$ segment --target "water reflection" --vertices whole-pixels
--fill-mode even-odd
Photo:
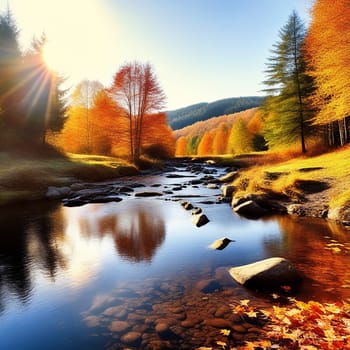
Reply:
[[[74,216],[78,215],[79,227],[80,232],[83,237],[89,238],[97,236],[100,238],[107,236],[111,236],[114,240],[115,248],[119,255],[131,262],[151,262],[155,254],[157,249],[163,242],[165,237],[166,231],[161,205],[159,202],[129,201],[117,204],[113,203],[105,205],[89,205],[81,208],[79,212],[75,212]],[[68,219],[71,217],[71,210],[66,211]]]
[[[284,256],[291,260],[296,266],[305,276],[305,281],[302,293],[307,300],[308,297],[320,300],[334,300],[335,297],[345,299],[350,296],[350,271],[348,267],[350,263],[350,253],[349,232],[342,226],[316,219],[285,216],[276,218],[280,227],[281,234],[280,239],[273,242],[269,242],[265,244],[265,248],[272,256],[274,251],[282,248]]]
[[[58,269],[65,266],[65,261],[56,240],[63,239],[63,230],[61,218],[56,210],[56,207],[45,204],[36,203],[34,206],[21,206],[2,208],[0,215],[0,285],[0,311],[5,310],[4,306],[6,295],[15,295],[23,304],[29,299],[33,288],[31,279],[33,266],[42,269],[49,277],[53,279]]]

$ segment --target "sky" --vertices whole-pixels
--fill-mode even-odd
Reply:
[[[59,71],[67,77],[67,86],[72,87],[84,79],[98,80],[107,87],[111,85],[113,77],[123,63],[135,60],[152,64],[159,82],[167,97],[167,110],[178,109],[198,102],[208,102],[230,97],[262,95],[265,65],[271,49],[278,39],[278,33],[294,9],[307,24],[309,20],[309,10],[312,6],[313,0],[0,0],[0,10],[4,11],[9,5],[20,31],[19,40],[24,51],[33,37],[45,32],[48,42],[46,52],[46,61],[53,68]]]

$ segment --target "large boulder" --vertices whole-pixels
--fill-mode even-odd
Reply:
[[[271,194],[262,195],[248,194],[241,197],[236,197],[232,199],[231,204],[234,211],[240,215],[250,218],[256,219],[266,215],[275,214],[283,214],[287,213],[286,207],[275,200],[271,198]]]
[[[350,218],[350,203],[348,203],[345,205],[340,207],[330,208],[328,212],[328,219],[333,220],[337,222],[343,223],[344,225],[349,226]]]
[[[249,288],[261,290],[272,290],[279,287],[288,286],[292,288],[296,287],[301,281],[301,276],[292,264],[287,259],[276,257],[241,266],[234,267],[229,270],[230,275],[239,283]]]
[[[259,218],[268,214],[267,210],[263,208],[253,200],[248,200],[238,205],[233,207],[233,210],[238,214],[245,217],[255,219]]]
[[[222,194],[224,198],[232,198],[233,194],[236,190],[236,187],[232,185],[224,184],[226,185],[222,185],[221,188]]]

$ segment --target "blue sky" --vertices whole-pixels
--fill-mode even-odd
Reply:
[[[159,81],[167,97],[169,109],[180,108],[197,102],[212,101],[226,97],[256,95],[261,93],[265,64],[273,44],[278,40],[278,31],[286,22],[293,9],[308,23],[309,17],[308,10],[312,5],[312,0],[115,0],[8,0],[21,31],[20,40],[24,48],[33,36],[45,31],[49,41],[48,50],[48,58],[49,64],[69,75],[68,84],[73,85],[84,79],[99,80],[107,87],[122,63],[132,60],[149,61],[154,67]],[[7,1],[0,0],[0,9],[6,7]]]

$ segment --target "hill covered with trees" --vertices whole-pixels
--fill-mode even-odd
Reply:
[[[263,97],[255,96],[249,97],[236,97],[218,100],[210,103],[200,103],[192,105],[179,109],[167,112],[168,122],[174,131],[185,127],[200,121],[206,120],[214,117],[231,114],[262,105]]]
[[[202,156],[213,155],[236,154],[265,150],[266,149],[265,140],[261,134],[263,125],[262,114],[257,108],[252,108],[240,112],[211,118],[204,121],[200,121],[179,130],[174,131],[176,139],[176,156],[186,156],[195,155]]]

